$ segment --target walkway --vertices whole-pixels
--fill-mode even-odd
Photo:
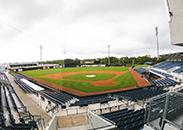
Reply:
[[[22,91],[20,87],[15,83],[14,78],[13,76],[8,74],[8,76],[7,74],[9,80],[17,94],[20,99],[27,108],[29,112],[33,115],[40,115],[44,120],[46,127],[51,119],[51,118],[43,109],[42,110],[40,106],[39,108],[39,105],[30,98],[26,93]]]

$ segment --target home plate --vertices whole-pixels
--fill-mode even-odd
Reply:
[[[86,75],[86,77],[91,78],[93,78],[97,76],[95,75]]]

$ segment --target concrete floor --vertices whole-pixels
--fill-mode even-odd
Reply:
[[[179,129],[167,123],[166,122],[164,129],[165,130],[179,130]],[[152,125],[157,129],[160,129],[159,123],[159,119],[152,121],[151,124]],[[179,125],[181,125],[177,123],[179,122],[182,121],[183,117],[180,115],[179,117],[174,120],[171,121],[175,123],[176,123]],[[156,130],[146,125],[144,126],[144,130]]]
[[[37,103],[28,96],[28,94],[27,94],[15,83],[14,78],[12,75],[7,75],[9,80],[17,94],[20,99],[27,108],[29,112],[33,115],[39,115],[44,119],[45,125],[46,126],[48,126],[49,122],[50,122],[51,118],[43,109],[41,109]]]

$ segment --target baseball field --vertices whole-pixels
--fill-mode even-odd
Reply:
[[[126,67],[88,67],[84,68],[64,68],[50,69],[38,70],[24,71],[20,73],[22,74],[41,83],[41,84],[46,85],[53,88],[68,92],[69,93],[80,96],[86,96],[91,95],[102,94],[111,92],[115,92],[133,89],[135,88],[148,86],[150,85],[148,81],[143,78],[135,71],[130,68]]]

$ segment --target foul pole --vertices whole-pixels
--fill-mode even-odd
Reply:
[[[63,53],[64,57],[63,62],[63,68],[65,68],[65,59],[66,51],[65,40],[64,42],[64,46]]]

